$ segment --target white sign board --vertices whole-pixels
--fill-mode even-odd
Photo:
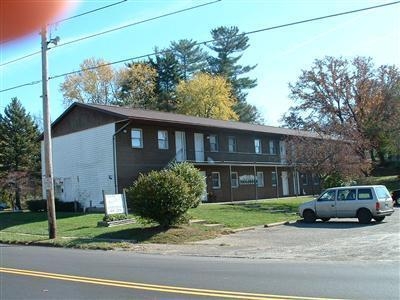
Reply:
[[[104,195],[104,199],[105,211],[106,215],[119,214],[125,214],[127,213],[125,200],[123,196],[123,194],[112,194],[110,195]]]

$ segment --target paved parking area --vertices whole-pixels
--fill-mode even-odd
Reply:
[[[261,227],[220,237],[212,240],[208,240],[184,245],[160,245],[156,244],[146,245],[133,245],[134,251],[149,253],[204,256],[256,258],[271,259],[294,259],[340,261],[353,260],[361,260],[400,261],[400,209],[396,208],[396,212],[381,223],[372,222],[368,225],[360,225],[356,219],[333,219],[327,223],[318,222],[311,224],[300,222],[268,228]]]

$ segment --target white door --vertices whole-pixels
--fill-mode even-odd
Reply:
[[[194,133],[195,158],[196,162],[204,162],[204,135],[201,133]]]
[[[289,188],[288,175],[287,171],[282,171],[282,176],[281,174],[282,182],[282,190],[283,196],[288,196],[289,194]]]
[[[176,131],[175,134],[176,155],[176,160],[177,162],[181,162],[186,160],[186,145],[185,132],[180,131]]]
[[[281,163],[283,163],[283,164],[287,162],[287,156],[286,147],[286,143],[285,141],[281,141],[279,142],[280,148],[280,153]]]

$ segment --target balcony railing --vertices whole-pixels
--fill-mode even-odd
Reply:
[[[200,164],[230,163],[251,164],[286,164],[285,160],[281,158],[281,156],[277,154],[273,154],[261,153],[262,154],[239,152],[210,151],[200,151],[188,150],[184,151],[182,150],[170,161],[179,161],[177,162],[188,161]]]

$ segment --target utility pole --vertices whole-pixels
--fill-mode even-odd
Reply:
[[[56,238],[56,220],[55,209],[54,186],[53,176],[52,153],[51,127],[48,91],[47,59],[48,42],[47,37],[46,24],[41,27],[41,44],[42,66],[42,91],[43,109],[44,137],[44,150],[45,172],[45,177],[43,178],[43,182],[46,192],[48,219],[49,240]]]

